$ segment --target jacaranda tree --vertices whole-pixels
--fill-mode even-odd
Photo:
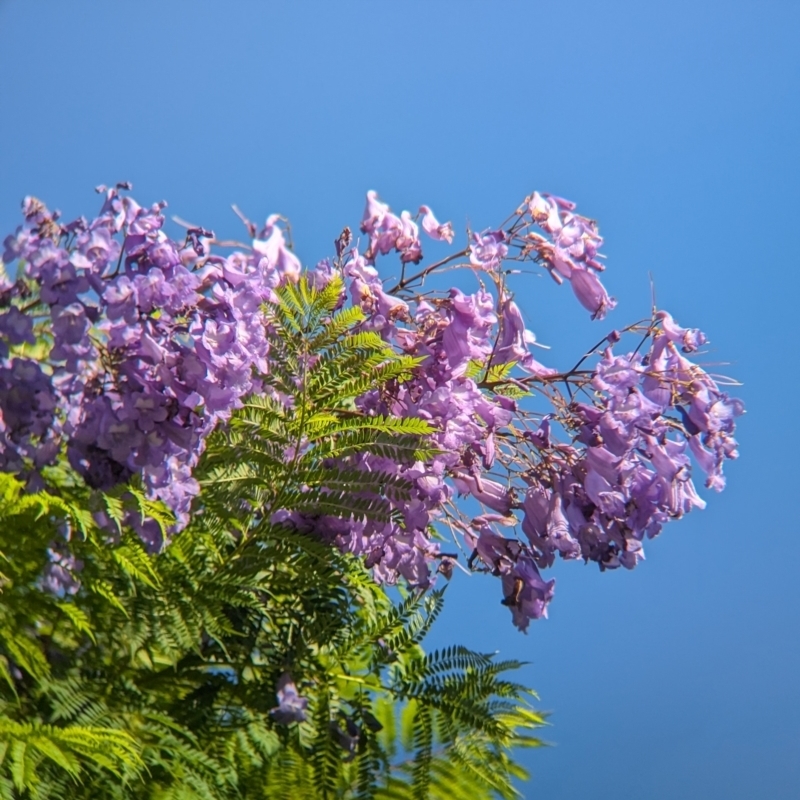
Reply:
[[[143,209],[120,186],[107,190],[99,216],[65,223],[33,197],[23,203],[24,223],[5,242],[0,290],[0,796],[42,798],[511,797],[524,772],[512,759],[514,748],[535,745],[543,717],[530,706],[531,693],[507,676],[518,664],[456,646],[426,654],[421,644],[443,603],[441,583],[458,570],[489,573],[500,580],[500,598],[521,630],[547,613],[555,584],[541,574],[559,557],[632,570],[643,557],[643,541],[703,502],[692,483],[693,461],[713,491],[724,488],[723,461],[737,456],[733,425],[743,406],[718,388],[723,381],[689,359],[707,340],[656,307],[647,319],[609,333],[566,372],[539,363],[508,280],[521,262],[533,262],[570,288],[597,321],[616,305],[602,285],[598,227],[562,198],[534,193],[499,228],[468,233],[464,247],[424,265],[419,225],[431,239],[452,244],[455,232],[426,206],[397,216],[370,191],[358,240],[344,227],[329,259],[303,270],[276,215],[261,229],[242,216],[251,244],[220,242],[210,230],[188,227],[181,241],[165,234],[164,203]],[[437,291],[433,275],[456,268],[473,286]],[[375,265],[394,252],[401,277],[385,283]]]

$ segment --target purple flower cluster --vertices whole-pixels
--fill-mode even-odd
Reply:
[[[422,257],[422,250],[419,234],[419,227],[408,211],[403,211],[399,217],[392,213],[389,206],[379,200],[375,191],[369,191],[361,226],[362,233],[368,234],[370,242],[366,257],[371,264],[378,255],[385,255],[394,249],[399,255],[402,263],[418,263]],[[440,224],[428,206],[422,206],[418,213],[423,215],[423,228],[433,239],[451,242],[454,235],[450,223]]]
[[[518,308],[507,295],[498,300],[484,288],[469,296],[453,288],[447,295],[432,302],[419,298],[411,317],[408,305],[403,304],[404,327],[377,325],[404,352],[424,360],[412,380],[390,392],[376,390],[359,399],[361,408],[369,413],[416,417],[428,421],[436,431],[430,438],[439,452],[427,463],[418,463],[402,472],[414,485],[412,500],[398,503],[404,514],[405,530],[392,530],[390,523],[382,527],[379,536],[348,540],[348,549],[365,554],[377,579],[393,583],[400,574],[414,585],[429,585],[429,564],[438,559],[438,571],[449,576],[455,560],[429,539],[429,526],[438,523],[458,526],[486,569],[502,578],[504,595],[518,625],[524,627],[523,620],[543,616],[553,593],[553,581],[543,581],[531,552],[512,539],[505,539],[492,531],[492,524],[513,524],[514,493],[507,484],[489,477],[499,465],[497,436],[504,436],[520,410],[514,398],[483,391],[476,380],[466,374],[470,365],[517,363],[530,374],[553,374],[533,359],[528,346],[534,338],[524,328]],[[471,497],[495,513],[481,516],[466,526],[453,517],[455,494]],[[380,316],[372,303],[362,303],[362,307],[374,320]],[[359,257],[355,250],[344,274]]]
[[[553,278],[560,283],[565,279],[569,281],[578,300],[587,310],[592,311],[592,319],[603,319],[608,311],[615,307],[616,301],[609,296],[596,274],[605,268],[598,258],[603,241],[594,221],[574,213],[575,204],[556,196],[534,192],[527,202],[527,209],[533,221],[549,235],[550,239],[533,232],[528,233],[528,246],[538,251],[542,263],[546,264]]]
[[[709,374],[685,357],[707,341],[701,331],[681,328],[666,311],[659,311],[645,330],[649,351],[618,356],[612,352],[621,335],[613,333],[593,369],[562,374],[537,362],[530,349],[535,340],[505,286],[502,265],[514,244],[561,279],[568,278],[579,301],[599,319],[615,304],[597,279],[600,239],[595,222],[574,214],[575,205],[563,199],[533,194],[524,208],[530,216],[515,229],[471,234],[467,265],[487,273],[496,284],[494,294],[481,287],[471,296],[456,288],[441,296],[398,297],[386,290],[371,262],[381,249],[371,243],[368,260],[352,249],[343,267],[353,299],[368,315],[366,326],[379,331],[402,352],[424,359],[412,380],[393,389],[370,392],[358,401],[365,412],[424,418],[437,430],[432,437],[439,454],[403,472],[415,485],[411,501],[398,503],[405,517],[405,527],[336,524],[342,527],[333,538],[339,546],[363,555],[379,580],[393,582],[401,575],[415,585],[428,586],[428,565],[438,560],[438,571],[449,576],[456,558],[429,539],[429,525],[448,526],[471,551],[470,568],[479,565],[501,578],[504,598],[516,625],[525,630],[529,620],[544,616],[555,585],[539,574],[559,557],[597,562],[601,568],[632,567],[643,557],[642,540],[657,535],[664,523],[704,505],[692,481],[692,456],[707,476],[706,487],[723,489],[722,462],[737,455],[733,434],[735,418],[743,412],[742,404],[723,393]],[[549,406],[545,413],[525,410],[514,396],[536,387]],[[469,521],[454,503],[456,494],[474,499],[485,511]],[[371,231],[375,207],[384,220],[392,213],[370,192],[363,230]],[[525,375],[490,381],[491,370],[516,367]],[[520,526],[524,539],[502,536],[496,529]],[[392,465],[368,460],[364,469],[391,469]],[[523,227],[535,224],[551,236],[550,240]],[[563,382],[571,392],[567,398],[556,387]],[[592,402],[572,400],[578,391]]]
[[[490,271],[499,269],[508,253],[508,247],[506,243],[506,234],[502,231],[485,230],[481,233],[472,233],[469,251],[471,265],[480,269]]]
[[[45,373],[36,361],[28,358],[0,358],[0,470],[17,473],[23,472],[28,462],[38,469],[51,462],[58,452],[59,425],[56,416],[57,397],[49,375]]]
[[[431,458],[404,465],[370,453],[349,459],[346,468],[402,477],[412,486],[409,498],[391,500],[401,522],[303,516],[283,508],[276,515],[363,559],[378,581],[428,588],[438,572],[449,578],[456,565],[500,577],[504,602],[518,628],[546,615],[555,585],[540,574],[559,557],[597,562],[601,569],[635,566],[643,557],[643,541],[658,534],[665,523],[704,505],[691,478],[694,463],[705,473],[707,489],[724,488],[723,461],[737,457],[734,423],[743,410],[699,364],[688,359],[707,341],[700,331],[680,327],[665,310],[624,332],[641,338],[637,349],[619,355],[623,333],[611,332],[603,347],[565,374],[542,364],[533,355],[535,340],[508,288],[506,262],[531,260],[544,266],[559,283],[568,280],[579,302],[599,320],[616,305],[599,280],[601,239],[595,222],[575,213],[574,203],[538,192],[527,198],[507,228],[471,233],[464,249],[439,264],[463,257],[463,267],[482,280],[471,295],[461,289],[413,294],[437,264],[406,278],[405,268],[422,260],[420,229],[436,241],[452,243],[453,225],[439,222],[428,206],[397,216],[370,191],[360,229],[369,239],[365,250],[353,244],[347,228],[337,242],[335,261],[323,261],[307,275],[318,289],[340,273],[347,288],[341,300],[364,310],[363,329],[375,331],[399,352],[420,359],[410,380],[372,389],[355,401],[364,414],[424,419],[433,429]],[[64,225],[37,200],[25,200],[23,225],[5,241],[4,262],[19,264],[15,281],[0,270],[0,469],[35,476],[65,448],[72,465],[92,487],[106,489],[139,475],[151,496],[164,500],[184,527],[198,486],[191,475],[211,430],[240,406],[244,395],[261,390],[271,365],[261,308],[284,282],[297,280],[302,269],[274,215],[260,231],[248,221],[253,246],[221,256],[213,252],[214,234],[195,227],[181,243],[164,234],[163,204],[144,209],[117,189],[106,190],[101,214]],[[63,547],[54,547],[43,585],[62,593],[74,590],[78,568]],[[276,718],[301,719],[305,709],[289,677],[282,681]],[[375,262],[392,251],[399,256],[404,276],[393,290],[384,284]],[[155,522],[129,519],[152,550],[164,544]],[[451,533],[456,552],[447,552],[433,530]]]
[[[93,488],[108,489],[138,474],[152,497],[161,499],[176,513],[178,530],[186,524],[191,501],[199,489],[191,474],[211,430],[240,404],[242,397],[257,388],[255,374],[266,371],[268,351],[260,306],[284,280],[297,280],[301,264],[287,248],[276,218],[269,218],[264,229],[254,235],[252,250],[223,257],[208,252],[213,233],[191,228],[184,242],[174,241],[164,233],[163,203],[145,209],[119,191],[123,186],[104,191],[106,200],[97,218],[63,224],[39,202],[28,198],[23,207],[25,223],[5,241],[4,262],[19,261],[17,281],[2,285],[0,325],[0,469],[33,474],[54,460],[63,442],[72,465]],[[24,356],[24,346],[34,344],[34,323],[45,328],[52,341],[45,361]],[[130,521],[153,550],[162,545],[158,527],[133,517]]]
[[[681,517],[695,507],[705,507],[693,484],[691,454],[707,477],[705,486],[719,491],[723,488],[722,461],[738,457],[733,435],[735,418],[744,412],[741,402],[726,395],[708,374],[681,354],[705,339],[700,332],[679,328],[666,312],[658,312],[659,323],[646,354],[615,355],[612,346],[607,346],[593,372],[590,384],[597,399],[592,403],[573,402],[559,420],[576,434],[571,445],[555,445],[550,438],[550,420],[546,420],[531,440],[538,453],[538,462],[527,478],[529,486],[522,506],[524,513],[522,526],[540,567],[550,566],[556,556],[596,561],[602,568],[633,567],[643,558],[642,541],[658,534],[664,523]]]

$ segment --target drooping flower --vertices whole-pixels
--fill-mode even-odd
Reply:
[[[419,207],[419,212],[422,216],[421,224],[426,233],[434,240],[447,242],[448,244],[452,243],[454,236],[451,222],[441,223],[437,220],[429,206],[423,205]]]
[[[547,616],[547,608],[554,596],[555,580],[544,581],[531,557],[521,555],[509,572],[502,574],[501,579],[504,596],[501,602],[511,610],[514,625],[524,633],[527,629],[531,619],[539,619]]]
[[[592,319],[601,320],[605,317],[607,312],[616,306],[616,299],[611,298],[593,271],[577,268],[572,270],[569,279],[574,293],[581,304],[592,313]]]
[[[366,205],[361,224],[361,231],[368,234],[373,234],[382,224],[386,216],[389,212],[389,206],[378,200],[377,191],[371,190],[367,192]]]
[[[306,711],[309,700],[298,693],[296,686],[288,672],[284,672],[279,679],[276,690],[278,705],[270,710],[270,716],[280,724],[285,725],[297,722],[304,722],[307,718]]]
[[[401,214],[401,230],[395,241],[394,246],[398,251],[400,255],[401,262],[406,263],[418,263],[422,257],[422,252],[418,227],[411,217],[410,212],[404,210]]]
[[[268,218],[264,227],[257,238],[253,240],[253,250],[266,259],[268,267],[275,270],[284,279],[295,283],[299,278],[302,266],[297,256],[288,249],[282,229],[276,224],[281,216],[274,214]]]
[[[693,352],[708,341],[703,333],[697,329],[687,329],[679,326],[668,312],[663,310],[659,310],[654,317],[661,323],[661,326],[669,341],[680,344],[683,351],[687,353]]]
[[[500,335],[493,353],[493,363],[504,364],[513,361],[523,370],[532,374],[543,376],[555,374],[555,370],[544,367],[533,356],[528,346],[536,342],[535,335],[526,327],[518,306],[510,297],[505,296],[501,298],[501,324]]]

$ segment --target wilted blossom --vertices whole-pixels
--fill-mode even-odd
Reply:
[[[467,542],[474,547],[472,561],[478,560],[494,575],[500,577],[503,591],[502,603],[511,610],[513,623],[524,632],[527,628],[529,621],[547,616],[547,607],[553,596],[555,580],[544,581],[530,554],[518,540],[506,538],[493,531],[489,521],[501,519],[490,514],[472,521],[473,526],[479,530],[478,536],[471,534],[466,537]]]
[[[307,720],[306,710],[308,703],[308,699],[299,695],[296,687],[289,673],[285,671],[279,679],[276,690],[278,705],[270,710],[270,715],[277,723],[285,725],[297,722],[303,722]]]

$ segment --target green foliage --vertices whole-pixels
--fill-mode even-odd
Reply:
[[[99,511],[120,524],[126,508],[135,508],[167,527],[168,516],[133,486],[109,495],[90,491],[65,468],[51,472],[48,492],[28,492],[18,479],[0,473],[0,798],[113,798],[161,800],[219,800],[230,798],[483,798],[516,796],[512,781],[527,777],[510,756],[513,748],[541,744],[533,733],[545,720],[526,703],[527,690],[505,676],[520,665],[458,647],[426,654],[420,646],[443,605],[443,592],[412,593],[395,605],[356,559],[283,523],[277,511],[385,521],[394,514],[390,500],[409,491],[397,475],[358,471],[358,459],[368,452],[408,463],[426,453],[426,423],[363,415],[353,405],[356,395],[407,376],[417,362],[394,353],[376,334],[358,331],[359,310],[335,311],[342,284],[337,280],[317,293],[303,280],[280,291],[279,303],[266,309],[276,369],[224,430],[213,435],[198,473],[203,489],[190,525],[160,554],[151,556],[129,530],[112,537],[94,522]],[[82,562],[79,591],[59,598],[38,588],[50,543],[70,532],[70,549]],[[309,703],[306,721],[283,726],[272,718],[277,680],[288,671]]]
[[[261,529],[271,530],[270,513],[283,509],[310,515],[325,515],[386,520],[392,515],[389,498],[408,496],[408,484],[396,476],[356,469],[356,457],[370,452],[402,463],[428,456],[422,437],[431,430],[423,420],[368,416],[355,410],[354,398],[389,381],[402,381],[418,363],[414,358],[399,356],[374,332],[356,331],[364,316],[360,310],[351,308],[334,313],[342,286],[337,279],[320,292],[313,292],[304,279],[297,286],[289,285],[282,291],[279,304],[266,308],[273,370],[264,380],[264,392],[250,399],[225,430],[212,437],[205,463],[203,506],[206,515],[228,525],[231,507],[245,511],[238,516],[242,528],[259,536]]]

